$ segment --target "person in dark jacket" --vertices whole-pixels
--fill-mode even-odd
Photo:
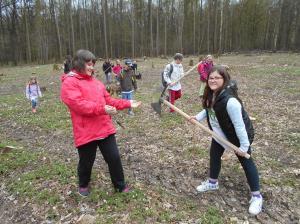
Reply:
[[[72,60],[72,56],[71,55],[67,55],[64,62],[64,74],[66,74],[70,72],[72,67],[72,62],[71,64]]]
[[[137,72],[137,68],[138,66],[136,61],[134,60],[132,63],[132,68],[134,72],[134,74],[136,77],[138,73]]]
[[[105,73],[106,80],[106,84],[110,84],[112,81],[112,69],[113,65],[110,60],[111,59],[106,59],[104,63],[103,64],[102,68],[104,73]]]
[[[202,102],[203,110],[198,114],[192,118],[200,121],[206,118],[209,126],[216,134],[226,139],[240,149],[236,154],[243,168],[247,178],[248,183],[250,187],[252,195],[250,202],[249,213],[253,215],[256,215],[261,212],[263,199],[260,191],[258,171],[252,158],[246,159],[244,156],[245,153],[251,154],[251,148],[250,146],[254,137],[254,129],[247,113],[244,109],[242,102],[237,96],[237,92],[227,71],[226,67],[222,66],[213,66],[208,76]],[[213,190],[219,189],[218,178],[221,168],[221,158],[227,146],[218,141],[217,139],[213,138],[210,149],[210,164],[209,179],[197,187],[197,192],[203,192]]]
[[[125,65],[124,66],[122,72],[121,70],[120,78],[120,82],[122,95],[122,99],[132,100],[133,98],[134,89],[135,91],[137,88],[136,78],[135,77],[134,72],[132,69],[132,62],[130,59],[126,59],[124,62]],[[128,110],[128,114],[130,115],[134,115],[134,114],[131,108]]]
[[[120,192],[128,192],[130,188],[125,182],[121,160],[115,137],[116,131],[112,121],[112,116],[117,113],[117,110],[122,110],[126,108],[137,107],[142,103],[136,101],[119,99],[112,98],[106,90],[104,85],[92,75],[94,70],[95,58],[94,54],[87,50],[79,50],[73,60],[73,70],[66,75],[62,76],[61,97],[62,101],[66,104],[70,112],[72,122],[75,145],[78,151],[79,159],[77,170],[78,170],[79,186],[78,191],[81,196],[88,196],[90,192],[89,185],[91,177],[92,168],[96,157],[97,148],[99,148],[105,161],[108,165],[111,180],[115,189]]]

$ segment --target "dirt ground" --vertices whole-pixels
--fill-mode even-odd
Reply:
[[[163,106],[163,114],[160,118],[151,108],[150,103],[157,101],[160,94],[160,74],[163,68],[171,59],[150,58],[145,61],[138,59],[138,67],[143,76],[138,82],[138,89],[134,97],[143,103],[140,109],[136,109],[134,117],[129,117],[125,112],[121,112],[113,118],[118,131],[117,138],[127,179],[133,185],[146,191],[148,187],[162,190],[170,196],[195,203],[199,216],[210,207],[216,208],[221,216],[222,223],[299,223],[300,211],[300,162],[300,126],[299,122],[300,90],[300,54],[254,54],[252,55],[224,55],[214,60],[216,64],[225,64],[229,66],[231,77],[238,82],[239,94],[249,115],[254,118],[255,138],[253,145],[254,151],[252,155],[257,165],[260,176],[261,190],[264,200],[264,210],[259,216],[251,217],[248,213],[248,203],[250,193],[243,171],[233,153],[229,160],[223,161],[221,174],[219,179],[220,189],[211,193],[197,194],[195,189],[198,184],[206,179],[208,174],[210,136],[186,121],[178,114],[170,115],[167,108]],[[1,95],[0,124],[0,136],[2,143],[14,142],[31,151],[42,153],[47,153],[47,157],[71,164],[76,164],[77,158],[76,150],[73,145],[72,132],[67,111],[59,101],[59,90],[60,86],[59,71],[52,71],[52,65],[27,66],[0,68],[0,91]],[[15,173],[10,171],[9,175],[0,176],[1,183],[0,194],[0,217],[3,223],[75,223],[79,215],[62,209],[58,219],[51,219],[42,212],[49,204],[41,209],[36,203],[21,197],[9,190],[7,181],[14,178]],[[201,110],[201,104],[198,96],[199,78],[196,70],[182,80],[183,92],[182,98],[176,102],[176,106],[192,116]],[[30,106],[23,95],[25,82],[34,71],[37,75],[40,85],[46,87],[45,97],[41,99],[40,109],[34,118],[30,111]],[[196,217],[187,215],[182,218],[162,220],[144,220],[145,223],[161,222],[170,223],[202,223]],[[99,154],[94,167],[107,177],[107,168]],[[76,207],[89,207],[89,214],[96,215],[96,205],[79,201]],[[189,61],[198,62],[196,57],[184,58],[184,69],[188,70]],[[135,219],[127,220],[118,223],[134,223]],[[103,80],[103,74],[100,70],[97,77]],[[103,62],[99,62],[96,67],[99,71]],[[104,183],[108,188],[110,183],[107,179]],[[125,129],[119,126],[116,121],[121,122]],[[27,166],[26,172],[34,168]],[[211,220],[206,223],[217,223]]]

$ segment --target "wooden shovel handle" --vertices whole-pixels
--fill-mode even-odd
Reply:
[[[199,122],[193,119],[191,119],[191,116],[190,116],[178,108],[167,101],[165,100],[160,101],[177,112],[188,120],[192,123],[196,125],[206,132],[211,135],[220,142],[226,145],[230,148],[236,152],[241,152],[241,150],[237,147],[222,137],[218,135],[205,126]],[[244,152],[243,151],[242,156],[248,159],[250,158],[250,155],[248,153]]]

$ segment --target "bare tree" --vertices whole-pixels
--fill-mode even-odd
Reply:
[[[58,20],[56,13],[56,7],[55,0],[50,0],[49,4],[50,8],[50,12],[52,16],[53,20],[55,24],[55,27],[57,42],[59,54],[59,59],[62,59],[62,47],[60,35],[60,30]]]

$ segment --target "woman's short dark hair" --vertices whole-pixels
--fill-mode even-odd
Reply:
[[[95,64],[96,63],[96,59],[95,55],[91,52],[87,50],[81,49],[77,51],[75,56],[72,61],[72,68],[80,72],[82,72],[85,68],[85,63],[91,61]]]
[[[222,87],[216,94],[217,97],[223,89],[227,86],[229,85],[230,79],[231,79],[226,67],[225,67],[221,65],[214,65],[209,72],[206,82],[206,86],[204,91],[202,103],[203,108],[209,108],[213,106],[213,92],[210,88],[208,84],[209,77],[213,72],[217,71],[223,78],[224,82]]]

